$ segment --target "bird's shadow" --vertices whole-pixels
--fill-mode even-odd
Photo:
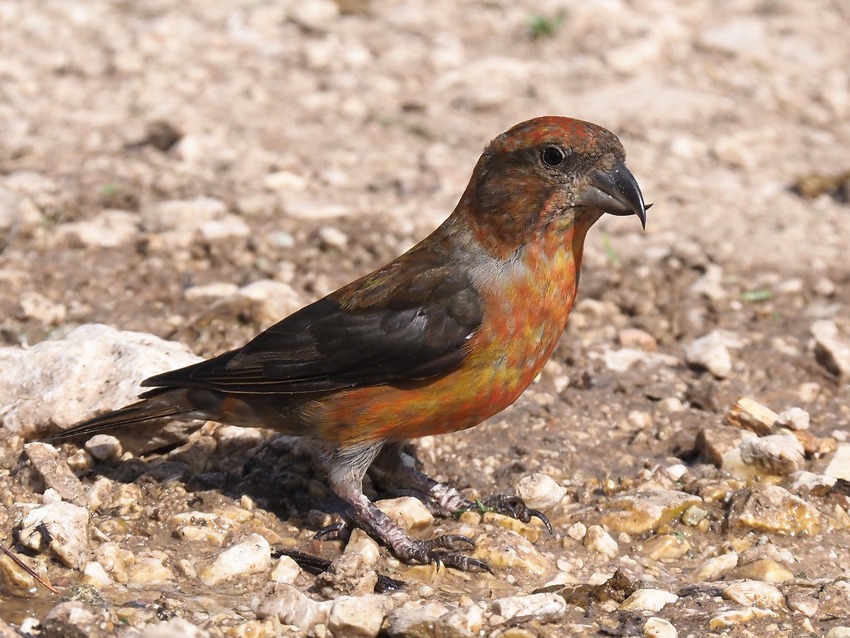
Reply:
[[[343,521],[348,505],[331,491],[326,482],[325,451],[319,444],[303,437],[283,436],[273,432],[239,428],[243,432],[232,434],[237,428],[229,428],[230,434],[223,436],[195,433],[185,441],[167,445],[130,458],[95,460],[82,478],[105,477],[117,483],[136,485],[144,490],[161,491],[176,481],[186,490],[189,506],[205,512],[221,506],[222,496],[238,503],[246,496],[259,508],[272,514],[282,522],[290,522],[299,528],[318,532],[326,527]],[[364,481],[364,491],[371,499],[399,494],[374,486],[368,476]],[[67,444],[70,456],[82,443]]]
[[[81,478],[103,477],[122,484],[135,484],[144,491],[165,489],[170,483],[177,482],[185,489],[191,507],[206,511],[220,505],[222,495],[238,503],[247,495],[256,506],[273,514],[281,521],[291,520],[302,527],[319,529],[328,519],[309,514],[323,511],[331,517],[337,517],[345,511],[345,504],[329,490],[325,483],[321,449],[305,440],[254,430],[245,430],[245,437],[238,434],[224,437],[195,433],[186,440],[147,451],[131,458],[93,459],[92,465]],[[78,441],[62,445],[69,456],[83,443]],[[115,434],[120,441],[120,431]]]

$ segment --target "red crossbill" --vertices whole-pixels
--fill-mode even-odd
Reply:
[[[401,561],[423,563],[438,561],[464,569],[487,566],[454,550],[469,538],[445,535],[428,541],[411,539],[364,495],[361,482],[370,465],[421,494],[439,511],[446,512],[472,506],[458,491],[427,478],[401,451],[401,443],[416,437],[451,432],[475,426],[513,403],[542,369],[564,330],[576,296],[585,235],[602,214],[637,215],[644,225],[647,207],[634,177],[624,164],[624,150],[616,135],[594,124],[562,117],[543,117],[520,123],[493,140],[484,151],[454,212],[430,235],[392,262],[290,315],[241,347],[206,361],[149,378],[142,383],[149,388],[136,403],[79,424],[59,435],[63,438],[165,417],[206,419],[240,426],[263,427],[316,439],[328,449],[328,479],[331,489],[349,505],[349,519],[389,547]],[[494,499],[493,504],[524,520],[538,514],[515,499]]]

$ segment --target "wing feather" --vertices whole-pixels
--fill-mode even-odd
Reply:
[[[372,303],[346,304],[346,288],[303,308],[268,329],[240,348],[206,361],[149,378],[142,384],[148,387],[194,387],[237,393],[274,393],[293,394],[425,379],[446,373],[461,363],[467,352],[465,345],[482,322],[481,300],[466,277],[452,273],[449,268],[428,271],[427,276],[438,279],[437,285],[415,285],[393,288],[391,294]]]

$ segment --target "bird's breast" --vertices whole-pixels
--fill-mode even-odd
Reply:
[[[513,261],[479,267],[475,281],[484,309],[482,324],[465,345],[466,357],[457,368],[438,378],[335,392],[321,403],[320,437],[344,445],[378,439],[401,440],[465,429],[474,426],[512,404],[535,378],[553,351],[565,327],[577,291],[577,273],[581,258],[581,245],[573,242],[560,242],[550,246],[533,246]]]

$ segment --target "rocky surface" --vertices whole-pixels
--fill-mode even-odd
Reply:
[[[850,635],[850,439],[850,206],[850,82],[847,2],[716,2],[655,0],[597,2],[308,0],[183,3],[46,0],[36,6],[10,0],[0,8],[0,545],[0,635],[169,637],[358,636],[554,636]],[[519,120],[550,113],[590,119],[618,133],[652,209],[645,234],[632,219],[603,218],[588,238],[580,295],[566,334],[538,380],[513,407],[471,431],[418,440],[415,447],[426,471],[472,497],[515,492],[549,516],[554,532],[487,512],[435,519],[415,501],[366,485],[369,495],[418,538],[453,532],[469,536],[494,575],[401,564],[364,534],[315,541],[314,532],[342,519],[313,452],[303,441],[260,430],[171,423],[55,447],[33,440],[108,407],[132,401],[143,377],[232,348],[286,314],[394,257],[432,230],[454,206],[483,144]]]

